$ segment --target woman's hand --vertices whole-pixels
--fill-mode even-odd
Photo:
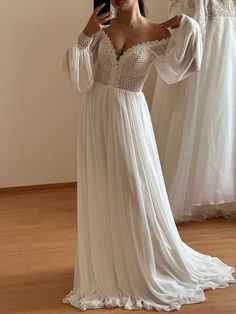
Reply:
[[[105,4],[103,3],[95,9],[88,22],[85,28],[84,29],[84,34],[89,37],[91,37],[100,30],[106,27],[106,26],[102,24],[112,19],[112,12],[110,11],[100,15],[98,15],[99,11],[103,8]]]
[[[169,28],[174,29],[179,27],[180,25],[180,21],[181,23],[182,16],[180,16],[176,15],[176,16],[170,19],[165,22],[160,24],[160,26],[161,26],[168,29]]]

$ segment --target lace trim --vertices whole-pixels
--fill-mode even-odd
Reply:
[[[186,223],[192,221],[203,221],[207,219],[214,218],[220,218],[218,217],[224,218],[228,220],[236,220],[236,201],[231,201],[233,202],[229,202],[220,204],[211,204],[203,205],[205,204],[193,205],[192,208],[191,213],[188,215],[179,215],[175,217],[175,222],[178,223]]]
[[[90,44],[92,41],[92,37],[89,37],[83,32],[79,35],[78,40],[78,47],[83,48],[87,48]]]
[[[164,43],[168,42],[170,37],[164,38],[160,40],[159,39],[138,43],[128,48],[120,55],[118,55],[116,49],[115,49],[112,41],[108,34],[103,30],[103,34],[104,33],[106,38],[110,45],[115,55],[116,60],[118,61],[125,56],[131,52],[135,49],[139,49],[140,47],[152,45],[160,45]]]
[[[177,15],[184,13],[194,18],[199,24],[202,32],[203,42],[205,42],[206,36],[207,23],[212,20],[216,20],[221,17],[236,17],[236,0],[169,0],[168,2],[169,16]]]
[[[207,6],[208,16],[209,20],[220,17],[232,17],[236,16],[236,11],[234,5],[233,5],[229,3],[231,1],[224,3],[220,3],[217,1],[210,2],[212,1],[210,1]]]
[[[95,81],[107,85],[135,92],[139,92],[141,91],[145,80],[151,66],[155,58],[155,55],[152,50],[152,46],[158,51],[157,55],[165,54],[170,37],[159,40],[154,40],[138,43],[128,48],[119,57],[107,32],[102,31],[104,36],[100,43],[97,53],[98,61],[98,66],[95,75]]]
[[[169,0],[168,8],[170,15],[184,13],[192,17],[201,17],[201,20],[197,21],[205,24],[205,21],[203,21],[202,16],[206,20],[211,19],[214,17],[226,16],[236,16],[236,0],[180,0]]]

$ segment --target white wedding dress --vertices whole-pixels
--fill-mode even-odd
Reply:
[[[127,309],[151,309],[168,311],[178,309],[184,304],[203,302],[205,298],[203,290],[209,288],[224,288],[235,281],[232,274],[236,269],[225,264],[217,258],[201,254],[183,243],[177,230],[169,204],[162,174],[149,111],[142,89],[144,82],[153,63],[156,67],[159,73],[167,82],[172,83],[190,75],[194,71],[199,70],[202,54],[202,45],[199,25],[192,19],[183,14],[179,31],[174,32],[171,38],[140,43],[128,49],[118,58],[111,40],[104,30],[97,32],[92,39],[81,34],[68,50],[64,65],[76,91],[83,98],[79,110],[78,149],[78,161],[77,165],[78,179],[78,239],[75,265],[73,289],[63,298],[63,302],[83,310],[105,307],[123,307]]]
[[[204,52],[201,70],[185,80],[172,85],[167,85],[162,79],[158,78],[151,109],[151,115],[166,186],[172,211],[176,222],[196,220],[219,216],[231,219],[236,218],[236,105],[236,1],[230,0],[171,0],[169,4],[169,16],[185,13],[192,16],[199,22],[204,42]]]

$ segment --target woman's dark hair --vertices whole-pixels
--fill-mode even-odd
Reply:
[[[141,15],[143,15],[145,17],[146,16],[145,7],[144,0],[138,0],[139,7]]]

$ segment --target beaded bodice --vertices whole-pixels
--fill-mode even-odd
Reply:
[[[168,38],[160,41],[156,40],[140,43],[129,48],[118,58],[117,54],[111,40],[105,31],[101,31],[96,34],[96,37],[92,45],[97,45],[96,56],[97,67],[95,73],[95,81],[107,85],[131,91],[138,92],[142,90],[146,78],[152,65],[152,62],[156,59],[154,54],[164,54],[168,43]],[[83,32],[79,38],[79,48],[86,49],[91,40]]]

